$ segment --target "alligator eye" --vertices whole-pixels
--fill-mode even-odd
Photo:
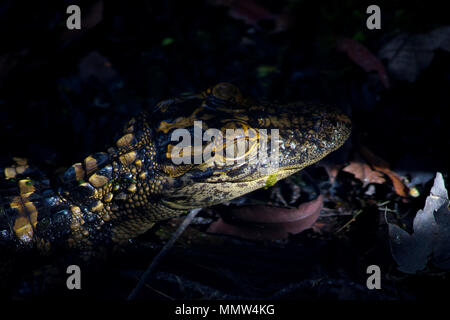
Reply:
[[[212,94],[215,98],[223,100],[231,101],[236,102],[240,101],[242,98],[241,92],[240,91],[237,87],[230,83],[218,83],[212,90]]]

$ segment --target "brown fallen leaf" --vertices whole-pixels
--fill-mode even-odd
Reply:
[[[274,14],[262,6],[258,4],[255,0],[210,0],[210,3],[217,5],[221,5],[229,7],[229,15],[235,19],[242,20],[247,24],[251,25],[255,27],[259,27],[258,22],[265,19],[274,20],[275,24],[275,28],[274,32],[282,31],[286,29],[289,23],[289,14]]]
[[[394,172],[389,168],[389,164],[384,160],[374,154],[367,147],[361,146],[360,149],[361,154],[370,164],[374,169],[385,174],[389,177],[393,184],[395,192],[399,195],[403,197],[408,197],[409,193],[409,189],[398,174]]]
[[[364,71],[369,72],[373,71],[377,72],[378,76],[380,80],[383,84],[385,88],[390,88],[389,78],[387,74],[386,70],[384,66],[378,58],[373,54],[363,45],[355,40],[348,38],[344,38],[338,42],[337,47],[338,50],[346,53],[350,60],[351,60],[363,69]]]
[[[256,240],[268,240],[283,239],[287,238],[289,234],[296,234],[309,228],[313,225],[319,216],[323,205],[323,196],[321,195],[314,200],[304,203],[293,209],[256,205],[258,206],[243,206],[232,209],[227,213],[241,221],[241,223],[233,224],[225,221],[221,218],[210,225],[206,232],[230,235],[247,239]]]
[[[347,166],[342,170],[351,173],[359,180],[363,182],[365,186],[370,183],[382,184],[385,183],[385,179],[383,175],[387,175],[393,184],[394,190],[400,197],[408,197],[409,193],[409,189],[398,174],[394,172],[389,168],[389,164],[384,160],[374,154],[366,147],[360,145],[359,152],[360,153],[355,155],[355,160],[350,163],[351,164]]]
[[[355,155],[356,159],[350,162],[350,164],[342,169],[343,171],[348,172],[354,175],[356,179],[362,181],[364,187],[371,183],[380,184],[385,183],[385,179],[382,173],[374,170],[362,159],[361,159],[359,155]]]

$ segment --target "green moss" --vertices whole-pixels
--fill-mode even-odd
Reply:
[[[175,40],[174,39],[170,37],[167,37],[163,39],[161,43],[162,46],[167,46],[173,43],[174,43]]]
[[[277,181],[277,174],[278,174],[277,172],[272,174],[267,178],[264,188],[265,189],[267,189],[273,186]]]
[[[259,65],[257,69],[257,74],[258,78],[262,78],[267,76],[272,73],[279,72],[278,68],[276,66],[266,65]]]

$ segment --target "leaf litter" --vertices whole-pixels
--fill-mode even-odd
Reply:
[[[426,200],[424,209],[417,212],[413,222],[413,233],[410,234],[395,224],[388,222],[391,252],[394,259],[398,265],[398,270],[410,274],[414,274],[419,272],[425,270],[429,263],[436,267],[446,270],[450,270],[450,217],[448,193],[445,186],[442,174],[438,172],[435,177],[434,184]]]

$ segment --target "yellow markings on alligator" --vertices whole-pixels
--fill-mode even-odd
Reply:
[[[101,201],[97,201],[97,202],[90,210],[90,211],[95,212],[103,210],[104,207],[102,202]]]
[[[134,183],[130,185],[127,189],[128,191],[132,193],[136,192],[137,188],[136,183],[135,185]]]
[[[136,151],[132,151],[130,152],[125,154],[119,157],[120,162],[125,166],[127,166],[134,162],[136,159],[137,154]]]
[[[29,179],[23,179],[19,181],[19,187],[21,196],[22,195],[33,193],[35,190],[35,188],[32,181]]]
[[[147,177],[147,172],[146,171],[142,171],[144,172],[140,173],[138,177],[142,180],[145,180]]]
[[[10,204],[10,207],[18,211],[14,224],[13,229],[16,235],[20,240],[24,242],[28,242],[33,239],[34,231],[35,226],[36,228],[37,222],[38,212],[35,206],[28,198],[35,192],[35,188],[32,181],[29,179],[23,179],[18,182],[20,192],[20,196],[14,197]]]
[[[243,122],[231,121],[233,122],[227,122],[222,129],[226,134],[225,138],[226,138],[225,142],[220,145],[215,145],[215,155],[214,160],[217,162],[232,162],[247,158],[251,158],[257,155],[257,148],[259,145],[259,131],[251,127],[247,124]],[[222,159],[218,159],[221,150],[225,149],[225,154],[222,154]],[[227,129],[233,129],[235,130],[227,133]]]
[[[107,202],[111,202],[113,198],[113,194],[112,193],[108,193],[103,197],[103,201],[109,203]]]
[[[13,167],[8,167],[4,169],[4,172],[6,179],[12,179],[16,177],[17,173],[15,168]]]
[[[183,164],[181,165],[164,165],[161,167],[164,173],[168,174],[172,178],[181,176],[183,175],[193,167],[193,165],[191,164]]]
[[[71,231],[72,237],[67,240],[69,247],[71,247],[75,246],[77,242],[83,239],[83,231],[84,231],[82,226],[84,223],[84,221],[82,217],[82,213],[80,207],[76,206],[71,206],[70,209],[72,213],[72,219],[70,227]]]
[[[174,146],[175,145],[169,144],[167,150],[166,154],[166,158],[171,159],[172,157],[172,153]]]
[[[71,226],[72,230],[77,229],[78,229],[81,224],[84,224],[84,221],[83,221],[80,207],[76,206],[73,206],[69,209],[71,209],[72,215],[72,224]]]
[[[28,165],[23,165],[25,166],[20,166],[16,167],[16,172],[19,174],[23,174],[29,167]]]
[[[81,181],[84,180],[85,172],[81,163],[75,163],[75,164],[71,166],[74,168],[76,179],[77,181]]]
[[[90,184],[97,188],[102,187],[108,182],[108,178],[104,176],[100,175],[96,173],[94,173],[89,179]]]
[[[22,216],[17,218],[16,219],[14,223],[13,229],[15,233],[17,238],[24,242],[29,242],[32,240],[33,236],[33,229],[27,217]]]
[[[29,220],[34,229],[35,227],[36,229],[38,212],[35,206],[32,202],[28,201],[29,202],[25,202],[24,205],[28,213]]]
[[[258,125],[261,127],[269,127],[270,125],[270,119],[266,118],[259,118],[258,121]]]
[[[28,160],[26,158],[14,157],[13,158],[13,159],[19,167],[20,166],[27,166],[28,164]]]
[[[29,167],[28,162],[27,164],[27,159],[23,158],[13,157],[14,162],[15,160],[15,165],[14,165],[10,167],[5,167],[4,172],[6,179],[12,179],[16,178],[17,174],[23,174]]]
[[[97,168],[97,160],[93,157],[90,155],[84,160],[86,171],[87,169],[87,174],[89,174]]]
[[[134,134],[130,133],[128,133],[121,137],[116,143],[117,147],[125,147],[130,145],[134,138]]]
[[[37,224],[38,211],[35,206],[28,198],[35,190],[34,186],[31,184],[31,180],[27,179],[22,179],[24,180],[19,181],[19,186],[21,195],[14,198],[10,203],[10,207],[18,211],[14,224],[13,229],[17,237],[22,241],[27,242],[31,241],[33,237],[34,231],[33,231]]]
[[[161,131],[166,134],[172,129],[185,128],[189,127],[193,125],[195,120],[199,120],[196,116],[197,114],[203,110],[203,109],[204,108],[200,107],[196,109],[195,109],[192,114],[188,117],[180,117],[178,118],[172,123],[164,121],[161,121],[160,125],[157,131]]]
[[[11,202],[10,205],[11,208],[16,209],[19,211],[19,215],[23,213],[24,209],[22,202],[22,199],[20,197],[16,196]]]

